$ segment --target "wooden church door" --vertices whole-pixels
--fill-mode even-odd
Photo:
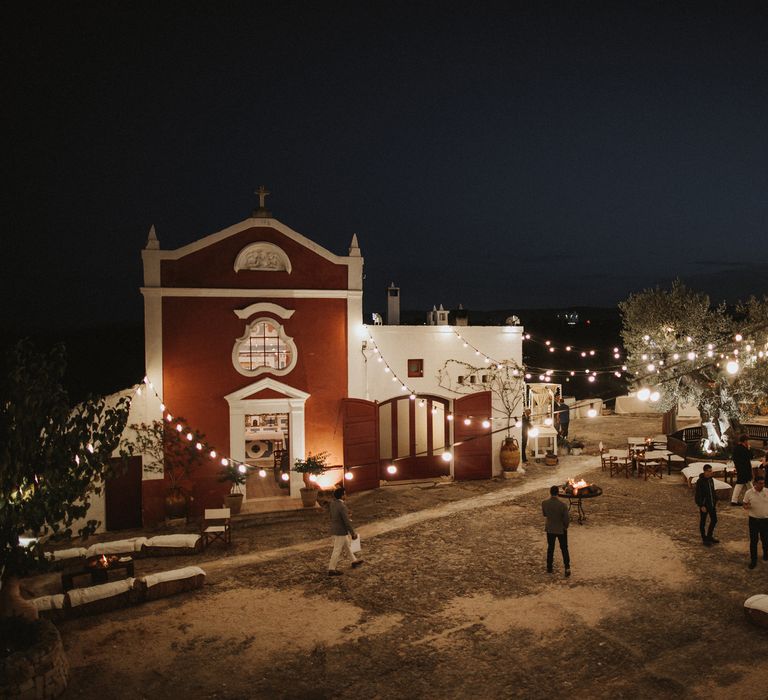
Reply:
[[[370,401],[349,398],[342,400],[344,468],[352,471],[353,478],[345,481],[345,487],[348,492],[352,493],[379,487],[379,476],[378,404]]]
[[[488,479],[492,478],[492,427],[482,428],[482,421],[492,419],[491,393],[486,391],[468,395],[454,400],[454,480]]]

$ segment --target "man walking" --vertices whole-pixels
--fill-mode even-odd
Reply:
[[[349,536],[353,539],[358,539],[351,523],[347,507],[344,502],[345,490],[342,486],[334,490],[334,497],[329,506],[330,519],[333,548],[328,571],[328,576],[338,576],[343,574],[336,568],[343,549],[352,561],[352,568],[358,568],[364,561],[355,557],[351,550]]]
[[[750,560],[749,568],[754,569],[757,564],[757,544],[759,538],[762,544],[763,560],[768,560],[768,491],[764,490],[765,480],[762,475],[757,475],[754,480],[753,488],[747,491],[743,503],[743,507],[749,514]]]
[[[551,486],[550,491],[550,497],[542,502],[542,511],[546,520],[545,527],[547,538],[547,572],[552,574],[555,543],[558,540],[563,560],[566,578],[570,576],[570,561],[567,538],[567,533],[569,522],[568,508],[558,497],[558,486]]]
[[[745,434],[741,434],[738,439],[738,443],[733,447],[732,458],[736,471],[736,485],[734,486],[731,503],[732,506],[737,506],[742,504],[745,493],[751,485],[752,474],[751,457],[751,452],[749,446],[749,437]]]
[[[715,527],[717,523],[716,500],[715,489],[712,476],[712,467],[709,463],[703,466],[703,471],[696,483],[695,496],[695,503],[699,507],[700,515],[700,531],[703,543],[706,547],[720,542],[713,535]],[[710,520],[708,530],[705,531],[707,516]]]

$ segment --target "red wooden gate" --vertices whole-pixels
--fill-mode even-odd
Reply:
[[[492,415],[491,392],[477,392],[454,400],[454,476],[455,480],[488,479],[492,478],[492,448],[491,427],[483,428],[481,423],[486,419],[490,420]],[[469,424],[465,423],[468,418]]]
[[[342,399],[343,421],[343,449],[345,470],[351,470],[353,478],[345,481],[345,488],[351,493],[379,487],[379,451],[378,428],[378,404],[360,399]]]
[[[142,527],[142,458],[137,456],[127,458],[125,471],[114,477],[106,480],[105,485],[105,522],[107,530],[116,530],[136,528]],[[118,463],[122,460],[111,460]]]

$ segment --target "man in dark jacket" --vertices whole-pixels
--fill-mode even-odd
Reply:
[[[733,447],[732,458],[736,471],[736,484],[733,490],[731,505],[737,506],[742,504],[744,495],[751,486],[752,475],[751,456],[751,452],[749,446],[749,437],[745,434],[741,434],[738,439],[738,443]]]
[[[522,462],[527,464],[527,449],[528,435],[531,424],[531,410],[527,408],[524,409],[521,421],[522,423],[521,449],[522,455]]]
[[[352,567],[357,569],[364,561],[355,557],[351,550],[349,536],[353,539],[358,539],[351,523],[347,507],[344,502],[345,490],[342,486],[334,490],[334,497],[329,506],[331,532],[333,548],[328,571],[328,576],[338,576],[343,573],[337,569],[338,559],[343,549],[352,561]]]
[[[570,410],[563,397],[561,396],[558,400],[555,407],[557,420],[558,431],[562,439],[567,439],[568,435],[570,418]]]
[[[709,546],[720,542],[713,535],[717,520],[715,487],[713,482],[711,465],[705,464],[701,475],[696,483],[695,494],[695,503],[699,507],[700,515],[700,532],[704,546]],[[706,521],[708,516],[710,520],[708,530],[705,532]]]
[[[550,491],[550,497],[542,502],[542,511],[546,520],[545,527],[547,538],[547,572],[552,573],[555,543],[559,542],[564,564],[566,577],[570,576],[570,560],[568,548],[567,533],[569,522],[568,508],[558,497],[558,486],[551,486]]]

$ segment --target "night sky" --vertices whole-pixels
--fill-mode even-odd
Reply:
[[[612,306],[632,292],[680,277],[717,299],[768,293],[764,265],[768,199],[768,5],[739,2],[417,3],[409,2],[281,3],[19,2],[3,10],[5,172],[12,182],[4,189],[2,293],[6,326],[65,328],[140,321],[142,316],[140,251],[154,222],[163,248],[176,248],[247,218],[257,201],[252,191],[262,182],[273,194],[266,202],[277,220],[342,255],[356,232],[366,261],[366,310],[384,310],[384,287],[392,280],[401,287],[403,307],[428,309],[434,304],[487,309],[583,305]]]

